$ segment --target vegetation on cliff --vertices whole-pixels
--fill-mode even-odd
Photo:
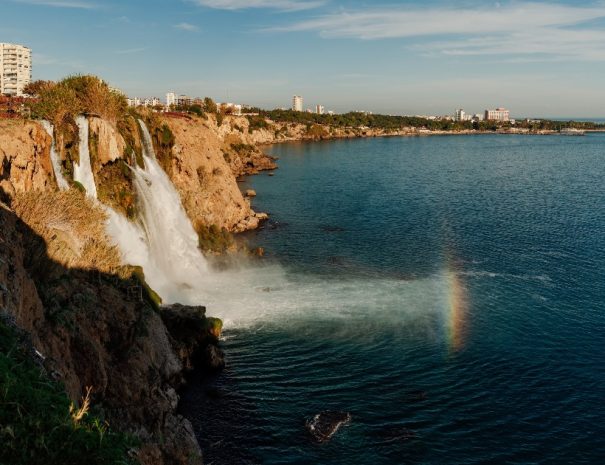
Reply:
[[[298,112],[290,110],[264,110],[256,108],[249,111],[258,113],[258,116],[250,116],[252,132],[252,121],[257,121],[261,118],[280,123],[291,123],[304,124],[310,127],[315,124],[338,128],[368,128],[389,131],[399,130],[406,127],[445,131],[476,130],[490,131],[510,127],[510,123],[500,123],[493,121],[472,122],[468,121],[456,121],[444,119],[430,119],[421,117],[372,114],[363,112],[352,112],[341,114],[319,114],[304,112]],[[570,127],[582,129],[605,129],[605,124],[600,124],[589,122],[542,120],[518,120],[514,126],[518,128],[526,128],[534,131],[543,130],[557,130]]]
[[[74,75],[65,78],[58,82],[46,81],[32,83],[28,89],[36,97],[31,104],[31,113],[34,118],[47,119],[58,127],[80,114],[94,114],[114,123],[125,114],[127,109],[127,103],[125,97],[121,94],[112,90],[104,81],[95,76],[87,75]]]
[[[83,401],[80,406],[73,405],[65,394],[64,387],[52,380],[33,362],[24,345],[20,343],[15,330],[0,321],[0,406],[0,463],[15,465],[79,465],[84,462],[93,465],[123,465],[134,463],[128,454],[128,449],[135,445],[135,441],[128,436],[109,430],[100,411],[88,411],[88,403]]]

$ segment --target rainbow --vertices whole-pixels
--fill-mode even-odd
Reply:
[[[448,341],[448,346],[451,353],[459,350],[464,346],[467,328],[468,299],[466,286],[458,273],[453,269],[451,256],[447,253],[446,258],[446,268],[445,273],[447,285],[447,299],[445,307],[445,330]]]

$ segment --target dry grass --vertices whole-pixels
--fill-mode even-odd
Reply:
[[[46,244],[48,256],[53,260],[69,268],[95,269],[107,273],[121,273],[121,262],[119,250],[112,245],[105,231],[106,214],[81,193],[74,189],[64,192],[30,192],[17,195],[11,205],[17,214],[35,233],[43,238]]]
[[[82,400],[81,406],[78,409],[72,402],[70,405],[69,412],[72,419],[74,425],[78,425],[86,415],[90,408],[90,395],[92,391],[92,386],[86,387],[86,393]]]

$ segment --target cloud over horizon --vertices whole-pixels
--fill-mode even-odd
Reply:
[[[403,38],[421,38],[423,43],[412,46],[411,50],[427,53],[464,56],[479,55],[521,55],[544,59],[563,58],[594,60],[605,60],[605,31],[597,29],[577,28],[581,25],[605,17],[605,4],[601,3],[582,7],[551,3],[521,2],[511,2],[506,4],[497,4],[475,8],[435,7],[410,9],[398,7],[369,9],[353,11],[343,11],[293,23],[288,25],[264,29],[270,32],[314,32],[325,38],[346,38],[362,40],[379,40]]]

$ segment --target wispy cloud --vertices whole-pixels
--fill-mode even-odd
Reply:
[[[283,11],[298,11],[314,9],[326,3],[322,0],[191,0],[196,4],[216,9],[231,10],[235,10],[257,8],[271,9]]]
[[[586,22],[605,17],[605,4],[601,3],[581,7],[550,3],[522,2],[512,2],[505,4],[497,4],[475,8],[454,8],[450,7],[405,9],[399,7],[353,11],[343,11],[267,30],[288,32],[307,31],[316,32],[326,38],[350,38],[366,40],[405,38],[417,38],[422,42],[414,46],[412,50],[451,55],[528,55],[598,60],[605,59],[605,31],[582,27]]]
[[[139,48],[134,48],[121,50],[115,51],[115,53],[120,55],[131,54],[139,53],[144,51],[147,50],[147,47],[141,47]]]
[[[99,8],[99,5],[94,3],[84,1],[74,0],[11,0],[12,2],[17,3],[52,7],[61,8],[84,9],[95,9]]]
[[[200,30],[201,29],[197,26],[186,22],[182,22],[178,24],[176,24],[172,27],[182,30],[190,32],[195,32]]]

